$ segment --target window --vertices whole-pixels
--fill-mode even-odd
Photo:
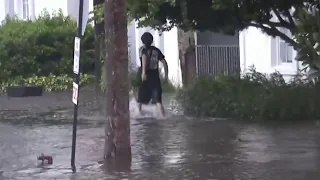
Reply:
[[[29,19],[29,2],[28,1],[30,0],[22,0],[22,5],[23,9],[21,10],[23,10],[22,15],[23,15],[23,19]]]
[[[280,63],[292,63],[293,61],[292,55],[293,51],[293,47],[288,45],[287,43],[282,40],[280,40],[279,45],[279,57]]]
[[[293,58],[292,53],[293,55],[293,47],[287,44],[285,41],[280,38],[278,38],[278,49],[277,47],[278,53],[278,64],[285,63],[291,63],[293,62]],[[291,33],[285,28],[281,28],[280,31],[290,37],[291,35]]]

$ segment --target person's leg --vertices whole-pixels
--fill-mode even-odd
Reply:
[[[139,103],[138,106],[139,112],[141,115],[142,107],[142,103]]]
[[[142,110],[142,104],[148,104],[150,101],[152,96],[152,92],[147,81],[143,81],[145,82],[142,82],[139,88],[137,101],[138,103],[138,107],[140,114]]]
[[[141,114],[142,108],[142,104],[145,103],[146,99],[145,94],[146,88],[146,84],[141,80],[141,76],[142,70],[141,72],[141,68],[140,66],[137,73],[136,82],[137,87],[138,91],[137,96],[138,109],[140,114]]]
[[[154,105],[155,103],[160,112],[162,117],[165,117],[165,111],[164,107],[162,103],[162,88],[160,83],[153,91],[152,102]]]
[[[162,117],[165,117],[165,111],[164,107],[162,103],[157,103],[157,106],[160,111]]]
[[[165,117],[165,111],[164,107],[162,103],[162,89],[161,86],[159,90],[158,88],[158,93],[157,100],[158,104],[157,102],[158,109],[160,110],[162,116]]]

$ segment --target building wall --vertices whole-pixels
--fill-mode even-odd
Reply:
[[[164,54],[168,63],[169,69],[169,77],[173,84],[177,86],[182,86],[182,80],[180,62],[179,58],[178,39],[178,30],[175,26],[174,28],[167,32],[164,32],[163,34],[164,46]]]
[[[240,60],[242,72],[248,72],[248,68],[253,65],[255,66],[258,72],[267,73],[269,74],[278,71],[283,74],[286,80],[289,80],[292,76],[298,74],[299,64],[296,60],[295,62],[296,53],[293,49],[287,50],[287,55],[293,62],[282,62],[281,59],[282,53],[281,55],[282,50],[280,46],[281,39],[279,37],[274,38],[263,33],[259,29],[251,27],[241,32],[239,36],[240,52]]]
[[[12,16],[14,16],[15,15],[14,10],[15,6],[14,8],[14,0],[0,0],[0,21],[3,21],[7,15]]]
[[[8,8],[6,2],[5,4],[6,0],[0,0],[0,19],[2,22],[5,18],[6,14],[8,14],[7,10]]]
[[[135,33],[136,26],[135,22],[131,22],[128,26],[128,44],[129,46],[128,51],[129,55],[129,59],[131,63],[129,65],[134,68],[138,66],[138,63],[140,63],[137,57],[136,44],[136,38],[137,40]]]
[[[261,33],[261,31],[255,28],[248,28],[248,29],[241,32],[239,37],[240,43],[239,41],[240,47],[240,64],[242,72],[248,72],[249,67],[253,65],[254,65],[257,71],[265,73],[268,73],[272,71],[271,66],[271,50],[270,37],[265,35]]]
[[[46,0],[32,0],[34,1],[35,17],[38,17],[44,10],[48,11],[49,14],[51,14],[55,12],[58,12],[60,8],[61,9],[63,13],[67,14],[68,13],[68,9],[67,5],[70,0],[56,0],[52,1]],[[32,6],[29,7],[32,8]]]

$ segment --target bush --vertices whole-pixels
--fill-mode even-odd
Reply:
[[[295,120],[320,119],[320,111],[317,110],[320,104],[320,94],[318,93],[320,89],[320,84],[307,81],[297,76],[290,82],[286,84],[282,75],[276,72],[269,76],[259,73],[252,69],[250,73],[246,74],[243,78],[222,76],[214,77],[199,77],[194,84],[187,88],[179,90],[176,98],[184,111],[187,115],[198,116],[204,116],[241,119],[266,120]]]
[[[63,75],[58,76],[51,74],[47,75],[49,76],[32,76],[28,78],[24,78],[21,76],[9,79],[7,82],[1,82],[0,85],[0,92],[5,92],[7,87],[10,86],[15,86],[24,85],[29,86],[27,85],[34,86],[43,86],[45,91],[49,92],[54,91],[63,91],[72,90],[73,82],[73,77],[71,77],[65,74]],[[93,83],[94,81],[94,76],[92,75],[86,74],[82,74],[80,80],[80,85],[84,85]]]
[[[27,78],[33,76],[47,76],[51,74],[59,76],[62,74],[68,75],[72,75],[74,39],[77,33],[76,22],[69,17],[63,15],[61,11],[50,15],[46,10],[34,21],[29,20],[27,21],[7,17],[0,27],[0,82],[8,82],[8,78],[13,78],[22,76]],[[86,32],[82,40],[81,60],[82,72],[86,73],[92,71],[92,67],[94,55],[94,39],[92,26],[88,25],[86,29]]]

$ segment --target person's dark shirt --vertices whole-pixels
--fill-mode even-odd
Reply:
[[[154,46],[148,46],[150,47],[142,46],[139,50],[139,54],[141,66],[142,68],[142,56],[145,55],[147,56],[147,70],[158,70],[159,66],[159,61],[163,60],[165,57],[161,51],[161,50]]]

